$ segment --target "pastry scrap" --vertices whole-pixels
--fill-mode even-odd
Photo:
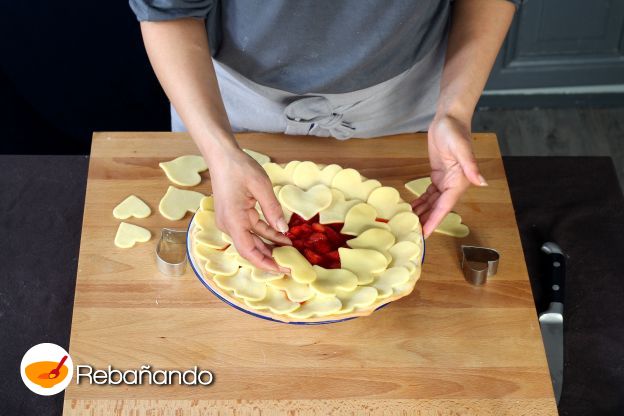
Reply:
[[[129,248],[133,247],[136,243],[145,242],[149,241],[151,237],[151,232],[145,228],[124,222],[121,222],[119,225],[114,242],[115,245],[120,248]]]
[[[208,166],[202,156],[194,155],[185,155],[170,161],[158,163],[170,181],[177,185],[184,186],[193,186],[198,185],[201,181],[201,176],[198,174],[208,169]]]
[[[146,218],[151,214],[151,210],[147,204],[143,201],[134,195],[130,195],[115,207],[113,211],[113,216],[118,219],[127,219],[131,217],[140,218]]]
[[[334,164],[326,166],[307,161],[294,161],[284,165],[268,162],[262,165],[274,185],[274,190],[290,228],[286,234],[292,242],[292,246],[273,247],[272,254],[278,264],[290,270],[288,274],[266,272],[258,269],[237,253],[230,237],[217,229],[214,215],[214,201],[210,195],[194,203],[199,207],[191,226],[191,256],[199,267],[202,279],[222,297],[240,308],[283,322],[314,322],[368,315],[380,306],[410,294],[420,275],[423,246],[422,232],[418,216],[412,212],[409,204],[402,200],[397,189],[381,185],[379,181],[364,178],[355,169],[346,169]]]
[[[458,238],[466,237],[470,233],[469,229],[466,225],[461,223],[461,216],[455,212],[451,212],[446,215],[442,221],[434,231],[438,233]],[[404,185],[407,189],[418,197],[425,193],[427,189],[432,182],[430,177],[426,177],[410,181]]]
[[[179,220],[183,218],[187,212],[195,212],[200,206],[200,202],[205,195],[195,191],[185,190],[181,190],[172,186],[169,186],[168,190],[159,203],[159,212],[166,218],[170,220]]]
[[[261,165],[263,165],[270,162],[270,157],[264,154],[248,149],[241,149],[247,154],[254,159]]]

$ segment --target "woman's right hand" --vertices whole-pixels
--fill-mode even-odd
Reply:
[[[212,152],[207,155],[215,206],[217,226],[231,237],[239,254],[257,267],[266,270],[288,272],[288,269],[281,268],[274,260],[270,249],[259,237],[275,242],[281,245],[290,245],[291,242],[283,233],[289,230],[284,218],[282,209],[274,193],[272,184],[264,170],[254,159],[238,148],[232,148],[218,153]],[[263,221],[255,207],[257,201],[267,222]]]

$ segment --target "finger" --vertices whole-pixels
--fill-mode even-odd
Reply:
[[[426,213],[430,210],[434,202],[436,201],[440,194],[438,190],[434,185],[430,185],[427,189],[425,193],[420,197],[421,201],[419,205],[414,208],[414,212],[420,217]]]
[[[431,210],[423,216],[424,225],[423,228],[423,233],[426,239],[431,234],[444,218],[452,209],[461,195],[464,189],[460,188],[449,188],[438,197],[432,206]]]
[[[279,232],[283,233],[289,230],[284,218],[282,208],[277,200],[269,181],[268,183],[263,181],[261,185],[254,187],[253,194],[254,197],[258,202],[264,216],[272,227]]]
[[[277,231],[271,227],[265,222],[259,219],[252,227],[253,232],[262,237],[273,242],[284,245],[292,245],[290,239],[283,234]]]
[[[255,266],[263,270],[278,271],[278,267],[274,260],[270,256],[266,256],[257,246],[254,238],[259,239],[242,226],[229,227],[230,235],[239,254]]]
[[[456,146],[453,153],[461,167],[464,174],[471,183],[478,186],[487,186],[487,183],[483,176],[480,174],[476,159],[473,152],[470,140],[463,139],[456,142]]]

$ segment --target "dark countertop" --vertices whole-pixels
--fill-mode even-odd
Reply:
[[[624,299],[624,201],[611,159],[604,157],[505,157],[504,161],[537,307],[544,307],[543,273],[540,262],[539,248],[544,241],[556,241],[568,256],[567,264],[564,387],[559,409],[562,415],[605,415],[624,414],[624,308],[619,307]],[[0,156],[0,259],[2,263],[0,286],[0,375],[0,415],[56,415],[61,413],[63,396],[44,397],[33,394],[22,384],[19,374],[20,357],[33,345],[42,342],[54,342],[68,349],[88,160],[87,156]]]

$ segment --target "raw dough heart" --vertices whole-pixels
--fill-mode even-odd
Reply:
[[[283,314],[291,312],[299,308],[301,304],[289,300],[285,293],[281,290],[268,286],[266,295],[264,299],[256,301],[245,300],[245,303],[249,306],[255,309],[264,310],[269,309],[272,313]]]
[[[305,191],[293,185],[285,185],[280,189],[278,197],[279,201],[289,210],[296,213],[304,219],[308,220],[329,206],[332,201],[332,194],[329,188],[325,185],[319,184]]]
[[[407,263],[418,258],[422,254],[421,251],[420,245],[410,241],[401,241],[396,244],[389,249],[389,252],[392,257],[392,261],[390,263],[391,267],[403,266]]]
[[[289,316],[300,319],[306,319],[314,316],[319,317],[330,315],[336,313],[341,309],[342,305],[339,299],[335,296],[325,296],[318,294],[311,299],[302,304],[299,308],[288,314]]]
[[[366,201],[373,190],[381,186],[380,182],[376,180],[369,180],[363,181],[359,172],[354,169],[347,168],[349,169],[344,169],[335,175],[332,182],[332,187],[342,191],[347,199],[358,199],[362,201]]]
[[[237,272],[239,268],[239,264],[236,260],[234,256],[226,254],[223,251],[212,248],[202,244],[195,244],[195,254],[201,259],[205,261],[204,269],[210,273],[217,275],[231,276]]]
[[[356,236],[371,228],[379,228],[389,230],[390,228],[388,224],[382,222],[376,221],[377,213],[375,209],[366,203],[360,203],[350,208],[345,217],[344,224],[341,230],[341,233]]]
[[[254,301],[258,301],[265,298],[267,291],[266,284],[255,282],[251,277],[251,269],[244,267],[240,267],[238,272],[231,276],[215,275],[213,278],[217,285],[223,289],[229,290],[233,291],[235,295],[245,300]]]
[[[214,199],[212,195],[211,195],[203,197],[200,201],[200,208],[201,210],[210,211],[214,211]]]
[[[284,278],[267,282],[268,286],[284,291],[289,299],[294,302],[303,302],[308,300],[312,298],[315,293],[312,289],[309,284],[302,284],[297,282],[290,276],[285,276]]]
[[[204,195],[198,192],[187,190],[181,190],[169,185],[168,190],[161,200],[159,206],[160,215],[170,220],[179,220],[183,218],[187,212],[194,212],[200,207],[200,202]]]
[[[315,280],[309,285],[317,292],[324,295],[335,295],[337,289],[345,291],[352,291],[357,287],[358,279],[356,275],[350,271],[345,269],[328,269],[315,265],[313,267],[317,276]]]
[[[252,273],[252,279],[258,282],[265,282],[282,279],[285,275],[282,273],[263,270],[253,266]]]
[[[199,173],[209,169],[203,157],[196,155],[186,155],[167,162],[161,162],[159,165],[166,174],[169,180],[174,183],[181,186],[193,186],[198,185],[201,181],[201,177]]]
[[[248,149],[241,149],[261,165],[261,166],[266,164],[270,162],[270,157],[264,154]]]
[[[303,284],[310,283],[316,279],[316,274],[312,266],[304,256],[295,248],[291,246],[284,246],[280,247],[275,247],[272,252],[274,258],[278,265],[290,269],[290,274],[295,281]]]
[[[308,161],[298,163],[293,172],[293,183],[297,186],[303,189],[308,189],[315,185],[320,184],[330,186],[336,174],[343,169],[339,165],[333,164],[326,166],[322,169],[316,163]]]
[[[147,204],[143,201],[134,195],[130,195],[115,207],[113,211],[113,216],[118,219],[126,219],[130,217],[142,218],[146,218],[151,214],[151,210]]]
[[[409,280],[410,272],[404,267],[393,267],[387,269],[382,273],[376,277],[371,286],[377,289],[379,298],[386,298],[392,295],[394,287],[405,283]]]
[[[344,222],[346,215],[350,208],[359,203],[361,201],[353,200],[346,201],[344,195],[341,191],[331,188],[332,197],[332,201],[329,206],[320,212],[319,217],[319,222],[322,224],[326,224]]]
[[[405,184],[405,188],[407,189],[418,197],[425,193],[427,189],[432,182],[430,177],[426,177],[414,180],[413,180]]]
[[[400,212],[391,218],[388,223],[392,232],[397,237],[397,241],[410,240],[415,237],[412,233],[420,231],[420,226],[419,217],[411,211],[409,212]]]
[[[365,285],[373,282],[373,273],[378,273],[384,271],[388,264],[388,259],[381,253],[375,250],[363,249],[358,249],[338,248],[342,268],[349,270],[356,274],[358,278],[358,285]]]
[[[395,188],[384,186],[373,190],[368,198],[367,202],[376,209],[378,218],[389,219],[399,212],[411,212],[412,210],[411,205],[401,200],[399,192]]]
[[[366,286],[361,286],[353,291],[347,291],[337,290],[337,297],[340,301],[342,305],[340,312],[343,313],[351,313],[356,308],[364,308],[373,304],[377,298],[379,292],[374,287]]]
[[[462,238],[469,235],[469,229],[466,225],[461,223],[461,216],[453,212],[448,213],[442,221],[435,230],[436,232],[458,238]]]
[[[372,228],[365,231],[353,239],[347,241],[347,245],[352,248],[371,249],[381,252],[385,252],[395,244],[395,236],[390,232],[384,229]]]
[[[279,164],[273,163],[269,163],[262,165],[273,185],[281,185],[292,184],[292,180],[294,169],[302,162],[298,161],[290,161],[283,169]]]
[[[122,221],[119,225],[114,242],[115,245],[120,248],[130,248],[134,246],[136,242],[146,242],[150,240],[151,236],[151,232],[144,228],[131,224]]]

